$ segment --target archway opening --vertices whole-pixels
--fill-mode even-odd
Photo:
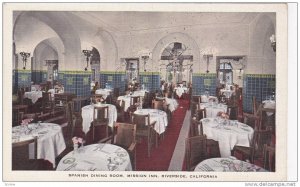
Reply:
[[[193,55],[188,51],[190,51],[188,47],[184,44],[179,42],[172,42],[164,49],[161,55],[161,63],[160,65],[161,79],[166,82],[175,84],[184,83],[182,84],[191,83],[192,79],[192,75]]]

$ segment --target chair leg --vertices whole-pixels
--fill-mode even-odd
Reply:
[[[152,144],[151,137],[152,139],[151,134],[153,133],[149,132],[148,133],[148,143],[147,141],[148,147],[148,157],[150,157],[150,153]]]
[[[92,129],[92,141],[94,142],[95,141],[94,138],[95,132],[95,128],[93,124]]]

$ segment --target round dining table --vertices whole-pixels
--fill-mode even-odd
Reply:
[[[276,109],[276,102],[273,100],[266,100],[261,103],[263,103],[263,107],[265,108],[272,109]],[[273,112],[267,112],[268,117],[269,116],[273,115]]]
[[[208,102],[213,100],[217,102],[218,102],[218,98],[216,96],[212,96],[202,95],[200,96],[201,98],[201,103],[208,103]]]
[[[266,170],[256,165],[246,162],[239,160],[234,157],[229,157],[227,158],[213,158],[207,159],[201,162],[195,167],[194,171],[201,172],[269,172]]]
[[[34,137],[38,137],[37,142],[37,159],[42,159],[47,160],[53,164],[53,167],[55,167],[55,159],[66,147],[61,127],[59,125],[51,123],[30,123],[32,124],[16,126],[12,128],[12,142],[15,143],[27,140],[33,139]],[[34,156],[34,145],[30,143],[29,148],[29,158],[33,158]]]
[[[187,92],[188,88],[184,86],[180,87],[176,87],[174,88],[176,93],[179,98],[181,98],[182,95]]]
[[[85,146],[80,147],[76,150],[72,151],[63,157],[59,163],[56,169],[58,171],[132,171],[132,167],[130,159],[128,152],[124,149],[118,146],[111,144],[102,144],[93,144]]]
[[[31,100],[33,104],[36,103],[39,98],[42,98],[43,94],[42,95],[42,91],[31,91],[29,92],[25,92],[24,94],[24,98],[27,98]]]
[[[106,99],[108,95],[110,95],[112,91],[111,89],[105,89],[107,88],[103,89],[97,89],[95,92],[95,94],[101,94],[104,100],[105,99]]]
[[[119,96],[117,99],[117,100],[122,101],[124,101],[125,105],[124,109],[125,113],[130,106],[131,96],[132,95],[125,95],[123,96]]]
[[[135,111],[134,114],[146,115],[149,114],[150,116],[150,123],[156,122],[154,126],[154,130],[159,134],[160,134],[164,133],[166,128],[168,124],[168,118],[166,112],[156,109],[139,109]]]
[[[164,98],[167,104],[169,109],[171,112],[175,111],[178,107],[179,105],[176,99],[166,97]]]
[[[253,128],[243,123],[239,122],[236,120],[223,120],[219,118],[205,118],[201,120],[203,127],[203,134],[205,134],[206,135],[208,139],[212,139],[219,142],[219,145],[221,157],[228,157],[231,155],[231,151],[235,145],[243,146],[248,147],[250,146],[250,143],[253,137],[254,132]],[[200,125],[199,127],[199,133],[200,131]]]
[[[221,94],[225,93],[223,94],[227,97],[225,98],[230,98],[231,96],[234,92],[233,90],[227,89],[222,89],[220,90]]]
[[[111,104],[93,104],[91,105],[87,105],[81,108],[82,120],[82,129],[85,134],[89,131],[91,124],[92,120],[93,122],[93,117],[94,107],[97,106],[102,106],[100,107],[108,106],[108,126],[113,127],[114,123],[117,119],[117,110],[115,106]]]
[[[199,104],[200,108],[200,109],[204,109],[205,107],[206,111],[206,117],[209,118],[213,118],[218,116],[216,115],[220,112],[222,112],[226,113],[227,111],[227,105],[221,103],[217,104],[219,103],[207,102],[209,103],[201,103]]]

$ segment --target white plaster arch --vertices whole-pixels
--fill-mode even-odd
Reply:
[[[192,37],[185,33],[177,32],[169,34],[168,35],[160,39],[157,43],[152,52],[152,59],[153,69],[156,69],[153,67],[159,67],[158,64],[159,66],[158,62],[160,61],[161,55],[163,51],[170,43],[175,42],[179,42],[183,44],[189,48],[190,49],[193,56],[193,63],[198,62],[195,64],[199,64],[200,60],[200,51],[199,47],[195,41]]]
[[[37,65],[35,66],[40,65],[39,68],[41,70],[46,68],[41,67],[45,64],[40,64],[37,61],[39,61],[41,56],[43,56],[42,52],[43,53],[46,53],[46,51],[41,48],[49,49],[49,53],[53,53],[53,52],[54,50],[56,54],[56,58],[54,55],[53,59],[56,60],[58,60],[59,65],[59,69],[64,69],[64,56],[63,51],[64,47],[60,39],[58,38],[49,38],[42,41],[35,47],[33,55],[34,59],[34,62],[39,64],[36,64]],[[53,51],[51,51],[52,49]]]
[[[80,38],[78,34],[72,25],[68,20],[68,12],[54,12],[50,11],[48,12],[35,11],[33,12],[28,12],[28,16],[29,15],[39,20],[47,25],[54,30],[62,41],[63,44],[65,49],[64,52],[65,57],[64,58],[64,68],[70,70],[77,69],[80,63],[81,51]]]
[[[266,45],[269,45],[270,47],[270,42],[269,37],[270,39],[271,34],[275,34],[275,25],[273,21],[270,17],[270,15],[262,14],[261,13],[258,18],[253,31],[251,34],[252,35],[251,37],[253,40],[251,46],[251,55],[260,56],[264,56],[265,54]]]

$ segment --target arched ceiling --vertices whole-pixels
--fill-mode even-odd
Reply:
[[[210,13],[188,12],[124,12],[96,11],[90,11],[86,12],[71,12],[81,18],[92,22],[98,26],[104,28],[109,31],[116,33],[121,32],[138,31],[158,29],[165,28],[175,27],[190,26],[207,25],[222,24],[248,24],[260,13],[246,13],[248,12],[240,13]]]

